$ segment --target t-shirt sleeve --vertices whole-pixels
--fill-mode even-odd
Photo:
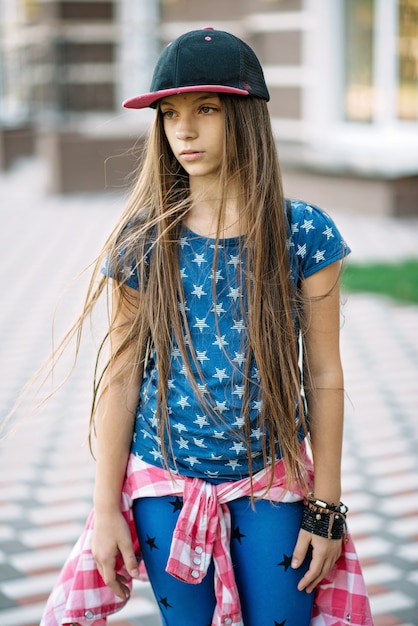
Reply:
[[[138,269],[134,260],[132,258],[129,263],[128,255],[122,252],[119,256],[120,262],[114,265],[111,264],[110,259],[108,255],[101,270],[103,274],[136,290],[139,290],[139,280]]]
[[[289,219],[290,225],[289,251],[292,259],[292,266],[297,265],[297,272],[300,279],[306,278],[336,261],[340,260],[347,256],[351,251],[331,217],[324,211],[317,206],[298,201],[292,201]]]

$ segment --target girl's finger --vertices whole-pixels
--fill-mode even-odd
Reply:
[[[307,532],[302,530],[299,534],[297,542],[293,552],[292,558],[291,567],[295,569],[299,567],[303,563],[307,553],[309,547],[311,542],[310,536]]]

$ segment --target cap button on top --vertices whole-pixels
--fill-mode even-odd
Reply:
[[[214,30],[214,27],[210,26],[207,26],[202,29],[204,30]]]

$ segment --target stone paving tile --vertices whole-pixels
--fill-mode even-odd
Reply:
[[[356,541],[370,593],[375,626],[418,626],[418,473],[416,408],[418,404],[418,307],[397,305],[383,298],[351,294],[344,307],[341,339],[347,387],[345,438],[343,462],[343,498],[350,506],[350,529]],[[0,444],[0,626],[36,626],[56,576],[82,526],[91,503],[95,467],[85,443],[94,347],[98,344],[96,337],[86,340],[75,374],[65,387],[34,416],[25,404],[19,409],[17,430]],[[7,413],[19,391],[50,351],[52,314],[65,286],[91,261],[121,210],[121,197],[108,194],[69,198],[42,197],[40,171],[32,166],[23,171],[28,181],[25,186],[22,172],[0,177],[1,217],[0,245],[3,252],[2,275],[3,295],[0,310],[0,393],[1,419]],[[337,222],[359,259],[417,254],[418,222],[340,215]],[[125,609],[108,621],[113,626],[160,626],[158,611],[149,586],[136,582],[132,599]],[[86,282],[84,276],[70,288],[57,312],[57,336],[77,316]],[[389,249],[388,234],[396,244]]]

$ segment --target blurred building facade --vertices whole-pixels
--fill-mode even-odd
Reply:
[[[0,0],[0,167],[8,168],[20,154],[33,151],[50,163],[52,191],[64,192],[105,187],[103,160],[130,147],[145,132],[150,118],[146,112],[121,112],[120,103],[123,98],[147,90],[154,62],[161,47],[186,30],[208,26],[228,30],[248,41],[261,59],[271,94],[270,109],[289,195],[301,196],[324,205],[363,211],[398,214],[418,213],[418,0],[213,0],[205,3],[189,0]],[[106,184],[115,184],[114,169],[122,173],[129,163],[121,160],[109,170]]]

